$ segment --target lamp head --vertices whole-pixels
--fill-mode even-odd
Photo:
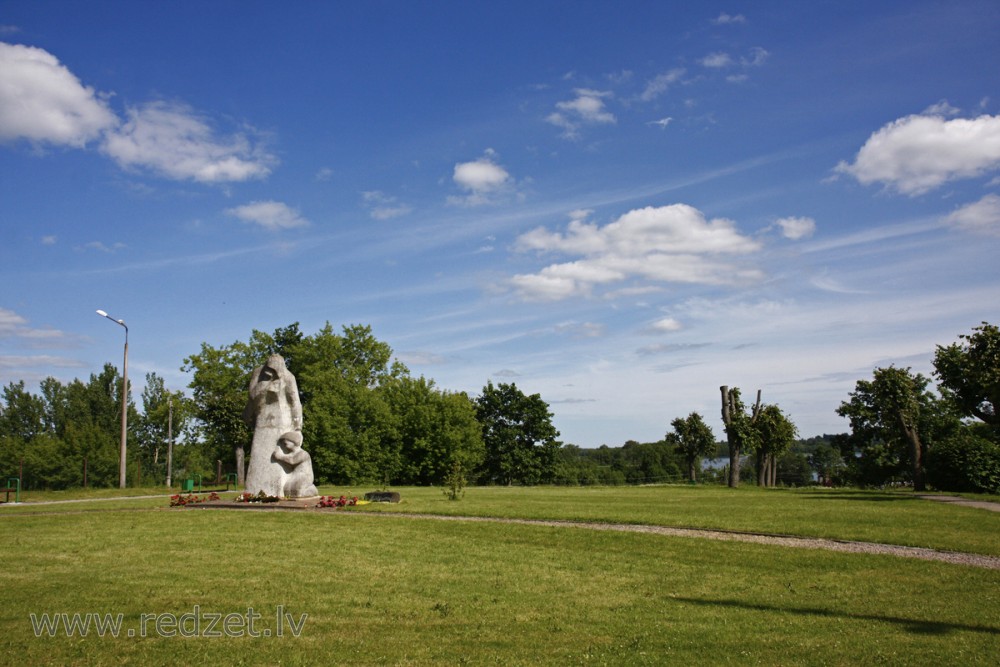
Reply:
[[[99,315],[103,317],[108,317],[108,314],[103,310],[98,309],[96,312]]]

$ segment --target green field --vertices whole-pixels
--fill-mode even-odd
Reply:
[[[351,511],[297,512],[168,509],[166,497],[144,500],[110,500],[1,508],[0,643],[6,664],[608,664],[996,664],[1000,658],[1000,571],[880,555],[862,555],[700,539],[517,524],[453,522]],[[472,488],[461,502],[447,501],[437,489],[403,489],[401,505],[361,507],[366,511],[561,519],[720,528],[867,540],[1000,555],[1000,514],[920,500],[906,494],[848,491],[792,491],[679,486],[605,489]],[[35,634],[31,614],[122,614],[117,635],[66,636],[65,626]],[[206,626],[215,619],[219,634],[228,619],[232,636],[213,636]],[[279,609],[285,616],[277,637]]]

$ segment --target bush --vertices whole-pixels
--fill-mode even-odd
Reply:
[[[925,464],[928,481],[937,489],[949,491],[987,493],[1000,493],[1000,445],[987,439],[968,432],[963,432],[936,443],[928,453]]]

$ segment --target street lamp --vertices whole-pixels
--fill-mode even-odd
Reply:
[[[121,326],[125,329],[125,337],[123,371],[122,394],[121,434],[120,445],[119,474],[119,487],[123,489],[126,488],[126,461],[127,429],[127,402],[128,380],[127,374],[128,364],[128,328],[124,321],[120,319],[115,319],[111,317],[103,310],[96,310],[97,314],[110,320]]]

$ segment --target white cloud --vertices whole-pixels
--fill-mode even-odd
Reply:
[[[556,300],[574,296],[591,294],[594,288],[633,279],[652,282],[718,284],[757,280],[762,277],[760,271],[720,260],[720,256],[749,254],[761,248],[759,243],[738,233],[731,221],[723,219],[706,220],[701,212],[687,205],[676,204],[659,208],[649,207],[630,211],[604,227],[577,219],[570,222],[564,234],[538,228],[520,236],[514,245],[517,250],[580,256],[578,260],[552,264],[533,274],[523,274],[512,277],[509,284],[524,298],[530,300]]]
[[[671,117],[665,117],[658,120],[648,122],[647,125],[656,125],[663,129],[664,129],[672,122],[673,118]]]
[[[740,57],[739,61],[735,60],[731,55],[725,52],[713,52],[703,58],[699,61],[702,66],[712,69],[724,69],[739,66],[745,69],[762,66],[766,62],[770,55],[768,51],[760,47],[753,47],[747,55]],[[748,78],[746,74],[735,74],[727,76],[727,80],[731,82],[741,82]]]
[[[0,307],[0,339],[11,339],[29,347],[72,347],[75,342],[62,331],[50,328],[36,328],[28,326],[28,320],[14,311]],[[10,366],[9,360],[18,359],[15,357],[4,357],[8,362],[0,364]]]
[[[946,100],[942,100],[937,103],[927,108],[921,115],[941,116],[955,116],[959,114],[961,110],[953,106]]]
[[[753,47],[750,51],[749,56],[741,57],[741,64],[745,67],[757,67],[763,65],[771,54],[766,50],[760,47]]]
[[[731,56],[724,52],[717,52],[708,55],[700,61],[703,66],[711,68],[724,68],[733,64],[733,60]]]
[[[447,358],[437,353],[425,351],[413,351],[405,352],[406,351],[397,353],[396,358],[400,361],[408,366],[422,366],[441,365],[448,362]]]
[[[40,48],[4,43],[0,43],[0,142],[20,139],[81,148],[118,123],[118,119],[93,89],[84,85],[50,53]]]
[[[633,78],[634,74],[632,71],[623,69],[624,70],[606,75],[606,78],[613,83],[618,84],[622,84],[628,82]]]
[[[1000,167],[1000,116],[985,115],[972,119],[947,119],[939,115],[912,115],[891,122],[870,136],[858,153],[853,164],[842,162],[835,168],[835,172],[851,175],[863,184],[882,183],[904,194],[913,196],[925,193],[949,181],[965,178],[972,178]],[[933,108],[941,109],[940,103]]]
[[[745,16],[741,14],[733,15],[725,13],[721,13],[717,18],[712,20],[713,24],[721,25],[734,24],[741,24],[746,22]]]
[[[787,217],[776,220],[775,224],[781,228],[783,237],[793,240],[798,240],[809,237],[815,232],[816,224],[812,218],[804,217]]]
[[[996,236],[1000,235],[1000,196],[993,194],[988,194],[977,202],[961,207],[946,217],[946,223],[965,231]]]
[[[591,322],[566,322],[555,325],[554,332],[558,334],[567,334],[576,339],[599,338],[605,335],[606,327],[604,324]]]
[[[559,110],[547,116],[546,121],[564,129],[563,136],[567,138],[578,138],[579,130],[583,125],[612,124],[616,123],[616,116],[606,109],[604,99],[612,96],[611,92],[580,88],[575,90],[576,97],[571,100],[558,102],[555,107]]]
[[[83,148],[91,141],[101,140],[101,150],[124,168],[146,168],[168,178],[209,183],[239,181],[267,176],[277,160],[241,133],[218,138],[206,120],[184,105],[155,102],[128,109],[124,123],[108,107],[105,98],[83,84],[54,56],[43,49],[0,42],[0,141],[24,140]]]
[[[227,138],[217,137],[207,121],[185,105],[158,101],[128,109],[126,123],[107,135],[102,150],[124,168],[136,167],[149,169],[166,177],[178,180],[192,180],[205,183],[243,181],[267,176],[276,159],[249,141],[245,135],[237,133]]]
[[[386,194],[380,191],[367,191],[362,193],[362,197],[371,217],[377,220],[385,220],[409,214],[412,210],[412,207],[406,204],[399,203],[397,198]]]
[[[85,251],[92,250],[109,254],[112,254],[126,247],[124,243],[117,242],[109,246],[100,241],[91,241],[76,248],[76,250]]]
[[[27,320],[22,316],[6,308],[0,307],[0,337],[5,337],[15,334],[22,327],[27,324]]]
[[[650,325],[650,331],[657,333],[667,333],[679,331],[683,328],[682,324],[677,320],[671,317],[667,317],[656,321]]]
[[[650,101],[660,96],[668,90],[670,86],[680,80],[686,71],[682,68],[675,68],[656,76],[647,83],[645,88],[638,98],[643,101]]]
[[[46,235],[41,238],[41,243],[44,245],[55,245],[58,239],[56,235]]]
[[[452,204],[470,206],[476,206],[495,202],[499,196],[509,191],[513,184],[511,176],[505,169],[494,161],[495,152],[489,148],[483,157],[473,161],[455,164],[453,175],[453,180],[466,194],[461,197],[449,197],[448,202]]]
[[[226,213],[245,222],[256,224],[270,231],[307,226],[309,222],[301,216],[298,210],[292,208],[281,202],[271,201],[257,201],[237,207],[227,209]]]
[[[8,355],[0,356],[0,369],[20,369],[38,367],[81,368],[87,367],[87,364],[77,360],[47,355],[14,356]]]

